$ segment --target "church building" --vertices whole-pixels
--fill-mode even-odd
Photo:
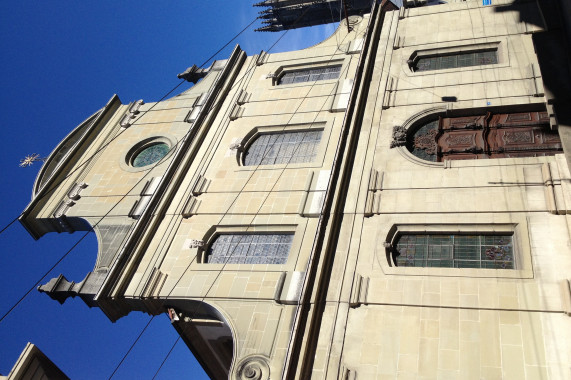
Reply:
[[[83,280],[60,275],[39,288],[60,303],[77,296],[115,321],[134,311],[157,315],[166,313],[178,333],[211,378],[244,380],[293,379],[571,379],[571,123],[569,50],[571,6],[560,0],[488,0],[446,1],[406,0],[400,8],[388,0],[368,1],[332,2],[343,19],[334,34],[319,44],[300,51],[248,55],[237,45],[229,56],[205,68],[190,67],[178,77],[196,83],[189,90],[160,102],[141,100],[124,105],[117,95],[65,137],[46,160],[34,184],[33,198],[19,220],[35,240],[50,232],[96,231],[98,246],[97,262]],[[266,31],[324,23],[322,14],[329,1],[283,0],[262,2]]]

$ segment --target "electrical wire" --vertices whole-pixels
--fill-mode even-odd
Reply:
[[[276,179],[271,188],[267,192],[259,207],[256,211],[246,229],[247,232],[263,207],[267,199],[272,192],[284,173],[298,149],[302,146],[303,140],[296,146],[292,154]],[[265,151],[260,162],[250,174],[248,178],[232,202],[226,210],[216,225],[220,225],[233,206],[236,201],[247,185],[253,174],[264,160],[265,156],[272,150],[274,143],[268,146]],[[218,278],[224,270],[226,265],[230,260],[242,240],[244,233],[236,244],[232,252],[228,257],[207,290],[204,296],[201,297],[201,303],[205,300],[213,286],[215,285]],[[315,85],[316,82],[314,81],[287,123],[283,126],[282,131],[286,129],[293,119]],[[314,124],[330,98],[336,92],[334,87],[330,94],[326,96],[323,104],[317,112],[315,117],[310,126]],[[177,343],[180,339],[180,334],[177,339],[162,362],[153,379],[156,377]],[[195,261],[196,256],[187,267],[177,282],[172,288],[165,300],[167,300],[193,262]],[[195,310],[191,311],[190,320],[196,312],[199,304],[196,305]],[[330,58],[329,63],[336,54],[336,51]],[[349,70],[347,65],[346,70]],[[340,72],[340,77],[342,76]]]
[[[126,129],[121,131],[109,141],[102,146],[82,163],[78,165],[67,175],[62,179],[56,183],[40,197],[41,198],[46,196],[56,189],[67,179],[84,166],[88,164],[93,158],[121,135]],[[256,16],[251,22],[219,49],[202,63],[198,68],[202,68],[222,51],[231,43],[248,29],[260,18]],[[157,105],[179,88],[186,81],[182,79],[179,83],[156,102],[147,110],[143,112],[139,118],[130,126],[132,126],[139,122],[144,115],[152,110]],[[23,212],[5,225],[0,231],[0,235],[17,221],[23,214]],[[280,38],[276,43],[279,42]]]
[[[40,283],[86,238],[89,233],[93,232],[95,227],[123,200],[141,183],[159,162],[157,162],[148,170],[146,174],[142,176],[132,188],[116,202],[114,206],[96,223],[66,252],[50,268],[39,280],[35,282],[33,286],[28,289],[25,294],[20,297],[0,319],[0,323],[40,284]],[[126,130],[123,130],[115,136],[108,142],[61,180],[48,190],[48,194],[55,189],[81,167],[85,165],[112,142],[122,134]],[[182,80],[147,110],[141,116],[137,121],[139,121],[144,115],[150,111],[182,85],[186,81]],[[256,18],[245,28],[243,29],[224,46],[225,47],[252,25],[258,19]],[[0,232],[0,234],[17,221],[21,214],[14,219],[5,227]],[[271,46],[275,46],[283,36],[283,35]],[[185,139],[183,138],[176,144],[174,148]],[[193,129],[192,127],[186,135],[188,135]],[[45,192],[42,196],[48,195]],[[216,54],[223,49],[222,47]],[[204,62],[208,62],[211,58]]]
[[[153,320],[154,320],[155,316],[153,315],[139,334],[119,363],[117,365],[112,373],[107,379],[111,379],[115,374],[134,347],[139,340],[150,325]]]

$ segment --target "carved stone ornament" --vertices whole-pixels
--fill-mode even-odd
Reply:
[[[396,148],[394,147],[404,146],[406,143],[406,128],[401,126],[394,126],[392,136],[393,140],[391,142],[390,148]]]
[[[241,151],[243,150],[243,147],[241,143],[239,142],[234,142],[236,143],[232,143],[229,147],[230,150],[234,150]]]
[[[420,135],[415,138],[414,145],[415,148],[425,150],[427,154],[432,155],[436,154],[437,150],[437,146],[436,139],[437,130],[433,129],[424,135]]]
[[[195,239],[191,239],[189,242],[189,248],[202,248],[204,245],[204,241],[202,240]]]
[[[244,359],[239,363],[237,369],[235,379],[240,380],[266,380],[270,378],[270,369],[268,361],[264,356],[251,356]]]

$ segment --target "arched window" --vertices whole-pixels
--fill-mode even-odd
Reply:
[[[307,130],[305,131],[284,131],[277,133],[263,133],[259,135],[247,149],[244,155],[244,166],[257,165],[289,164],[311,162],[315,159],[323,132],[323,130]]]
[[[407,149],[416,156],[427,161],[439,162],[448,160],[549,156],[562,152],[562,145],[558,133],[550,129],[549,118],[546,112],[525,112],[517,113],[492,114],[457,117],[442,117],[422,124],[407,136]]]
[[[512,235],[502,234],[503,235],[487,234],[476,235],[468,234],[437,234],[423,233],[421,234],[404,234],[399,237],[392,255],[394,264],[399,267],[435,267],[458,268],[514,269],[514,260]]]
[[[206,263],[235,264],[286,264],[293,239],[293,233],[275,233],[273,234],[222,234],[215,238],[214,242],[210,245],[206,259]]]

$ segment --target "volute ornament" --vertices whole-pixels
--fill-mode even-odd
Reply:
[[[268,380],[270,377],[270,369],[267,358],[263,357],[264,356],[255,355],[243,359],[238,365],[235,378],[237,380]]]

